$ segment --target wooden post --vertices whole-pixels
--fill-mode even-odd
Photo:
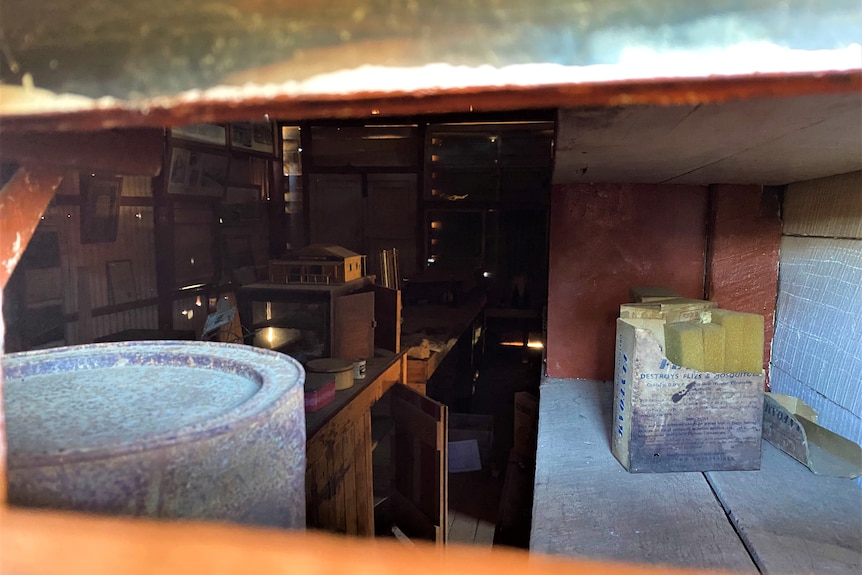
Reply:
[[[0,244],[0,288],[5,288],[6,284],[25,250],[38,224],[41,216],[50,202],[64,174],[58,169],[40,169],[20,168],[6,185],[0,191]]]
[[[0,510],[5,506],[7,494],[6,463],[5,415],[5,408],[3,402],[3,390],[4,386],[3,375],[3,370],[0,368]],[[5,321],[0,311],[0,362],[2,362],[3,352],[3,347],[5,339]],[[2,310],[2,302],[3,290],[0,288],[0,310]]]
[[[0,309],[2,309],[2,292],[28,245],[44,211],[53,197],[54,193],[62,178],[62,172],[57,169],[38,169],[20,168],[0,192],[0,271]],[[5,413],[3,407],[3,388],[2,371],[0,371],[0,506],[5,505],[7,492],[6,465]],[[0,359],[3,354],[4,328],[2,313],[0,313]]]
[[[84,265],[77,268],[77,309],[78,315],[76,344],[87,344],[93,342],[92,314],[92,306],[90,284],[90,269]]]

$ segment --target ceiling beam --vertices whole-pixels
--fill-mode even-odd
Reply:
[[[117,174],[154,177],[160,173],[164,155],[165,137],[163,128],[109,129],[97,132],[61,132],[51,133],[41,132],[23,133],[4,130],[2,158],[4,162],[16,163],[25,166],[53,166],[67,169],[88,170]]]

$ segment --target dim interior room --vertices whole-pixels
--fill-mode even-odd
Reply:
[[[51,417],[7,411],[5,472],[10,516],[37,540],[44,531],[12,516],[25,506],[102,514],[213,520],[258,527],[298,528],[401,546],[427,543],[525,549],[533,555],[732,572],[856,572],[862,565],[862,479],[819,476],[764,440],[755,469],[711,468],[632,474],[614,458],[621,348],[619,311],[636,286],[660,286],[680,297],[763,317],[762,369],[757,408],[765,391],[796,397],[814,410],[817,427],[862,444],[862,73],[859,69],[611,79],[543,83],[516,77],[468,80],[415,89],[416,76],[375,76],[349,87],[303,62],[288,60],[291,83],[209,87],[204,64],[187,86],[152,77],[148,94],[118,66],[116,83],[85,84],[77,71],[58,76],[51,90],[87,93],[87,98],[12,90],[0,94],[0,228],[4,241],[3,371],[73,346],[136,363],[135,345],[215,345],[206,378],[216,378],[221,344],[288,356],[302,368],[300,467],[294,479],[266,473],[286,464],[258,453],[251,438],[198,447],[202,459],[248,451],[250,459],[182,485],[169,463],[128,502],[118,504],[73,480],[32,497],[25,492],[55,471],[28,476],[43,460],[16,451]],[[320,67],[390,66],[419,70],[436,44],[420,39],[408,49],[386,45],[359,41],[356,54],[316,47]],[[280,515],[288,484],[299,491],[300,508]],[[265,77],[286,73],[264,58],[248,68]],[[104,438],[130,430],[115,417]],[[462,37],[451,54],[478,51]],[[6,406],[15,377],[6,374]],[[212,494],[223,486],[236,502]],[[57,466],[78,464],[61,453]],[[112,472],[93,476],[109,485]]]

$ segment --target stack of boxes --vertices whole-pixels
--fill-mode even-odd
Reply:
[[[631,288],[632,303],[621,305],[617,331],[613,442],[613,452],[627,470],[634,472],[697,471],[759,468],[764,377],[762,368],[764,337],[763,316],[719,309],[714,302],[683,298],[664,288]]]

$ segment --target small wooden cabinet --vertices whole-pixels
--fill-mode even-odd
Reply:
[[[306,414],[306,511],[308,528],[361,536],[375,536],[375,511],[381,519],[398,526],[408,537],[444,543],[447,520],[447,407],[407,388],[407,358],[400,350],[401,311],[400,292],[372,284],[369,277],[339,285],[291,285],[260,283],[241,287],[236,293],[242,326],[251,333],[251,344],[288,353],[303,362],[320,357],[367,358],[366,377],[347,389],[336,392],[335,400],[320,410]],[[386,439],[390,454],[383,468],[374,469],[373,453],[376,442],[372,426],[372,406],[380,402],[392,422],[392,434]],[[375,499],[385,502],[375,510]]]
[[[309,528],[360,536],[373,536],[375,532],[375,491],[385,503],[386,514],[408,537],[444,543],[448,499],[447,436],[448,412],[446,407],[403,386],[406,372],[406,359],[401,353],[389,358],[374,358],[369,360],[366,380],[360,380],[351,388],[338,393],[335,402],[318,412],[307,414],[307,459],[306,486],[307,524]],[[387,477],[375,476],[372,458],[375,441],[372,430],[372,406],[382,398],[387,405],[394,424],[392,436],[392,457],[386,471]],[[378,487],[386,485],[385,495]]]

